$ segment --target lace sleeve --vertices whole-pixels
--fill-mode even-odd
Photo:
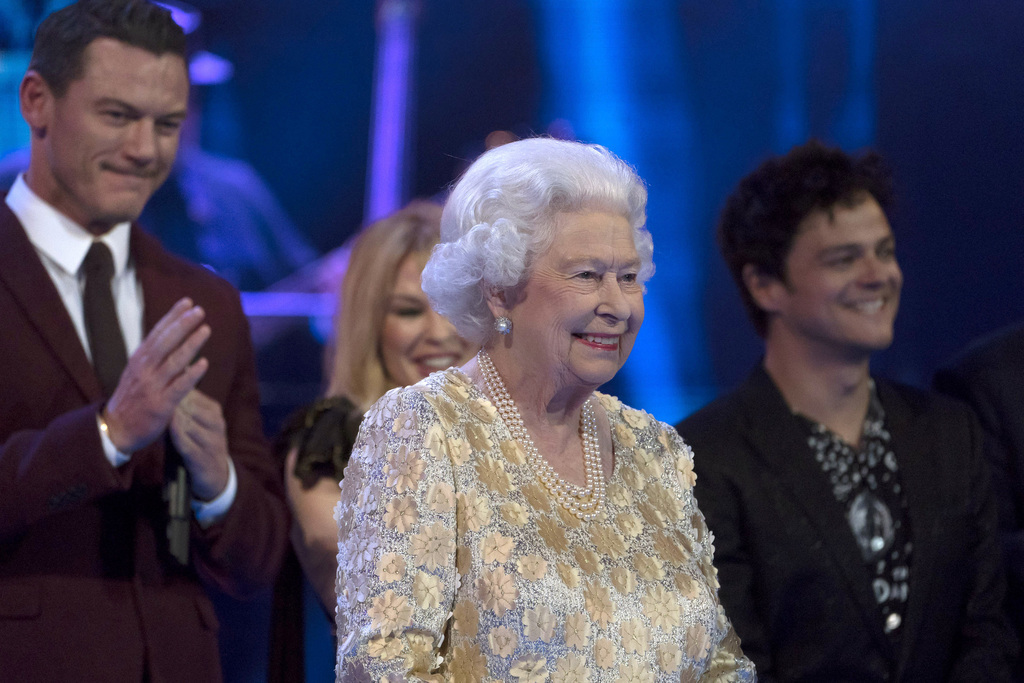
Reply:
[[[440,680],[435,673],[441,661],[446,627],[456,592],[455,543],[456,517],[453,472],[438,417],[421,393],[412,388],[390,391],[367,412],[341,486],[341,499],[334,514],[339,526],[337,593],[337,681],[390,680]]]
[[[756,681],[755,666],[743,653],[740,642],[720,602],[717,609],[717,624],[719,632],[726,635],[712,648],[707,667],[699,679],[703,683],[751,683]],[[659,440],[673,456],[676,476],[684,495],[697,505],[692,493],[697,479],[693,466],[693,452],[683,441],[676,431],[666,425],[662,425]],[[699,508],[691,521],[704,554],[700,559],[700,566],[710,588],[717,594],[719,586],[716,569],[713,564],[714,554],[714,538],[707,527]]]

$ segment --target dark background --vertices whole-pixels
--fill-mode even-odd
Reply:
[[[913,0],[891,3],[850,0],[638,0],[630,3],[607,0],[423,0],[419,17],[407,196],[439,195],[496,129],[523,134],[552,132],[606,145],[635,165],[650,185],[649,220],[658,272],[649,287],[646,327],[613,392],[670,424],[742,378],[757,360],[761,349],[711,238],[715,217],[729,191],[758,161],[813,136],[848,149],[877,148],[894,168],[898,195],[892,218],[905,285],[894,346],[876,359],[875,371],[923,386],[937,367],[976,337],[1024,318],[1024,124],[1024,2]],[[234,80],[207,90],[203,141],[208,150],[248,161],[262,175],[305,237],[322,254],[340,245],[363,221],[375,55],[374,3],[367,0],[195,0],[205,18],[193,41],[235,62]],[[320,360],[312,327],[302,321],[259,353],[263,385],[292,405],[316,393]],[[253,647],[237,641],[239,665],[229,664],[229,678],[258,681],[259,623],[252,623]],[[0,25],[0,47],[19,47],[13,21]],[[329,640],[318,644],[325,681],[330,679]],[[268,414],[271,430],[285,407],[279,402]],[[0,14],[15,5],[18,0],[0,0]]]

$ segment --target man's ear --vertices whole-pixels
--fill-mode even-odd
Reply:
[[[744,265],[741,273],[743,282],[751,297],[758,306],[767,313],[774,313],[778,312],[782,303],[782,298],[787,291],[785,284],[776,277],[768,274],[753,264],[749,263]]]
[[[29,125],[33,138],[44,138],[52,115],[53,105],[55,98],[49,86],[40,74],[34,70],[29,70],[22,79],[19,91],[20,107],[23,117]]]

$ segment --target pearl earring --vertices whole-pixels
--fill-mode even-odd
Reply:
[[[510,333],[512,328],[512,321],[507,317],[501,316],[496,318],[494,324],[494,328],[500,335],[506,335]]]

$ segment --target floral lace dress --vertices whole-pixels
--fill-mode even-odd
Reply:
[[[584,523],[558,506],[535,477],[524,454],[487,398],[462,373],[452,369],[432,375],[415,386],[389,392],[368,411],[344,478],[336,517],[340,529],[337,621],[339,681],[569,682],[754,681],[753,665],[746,659],[718,600],[712,540],[691,491],[695,478],[689,449],[669,427],[607,395],[596,394],[611,423],[615,460],[602,516]]]

